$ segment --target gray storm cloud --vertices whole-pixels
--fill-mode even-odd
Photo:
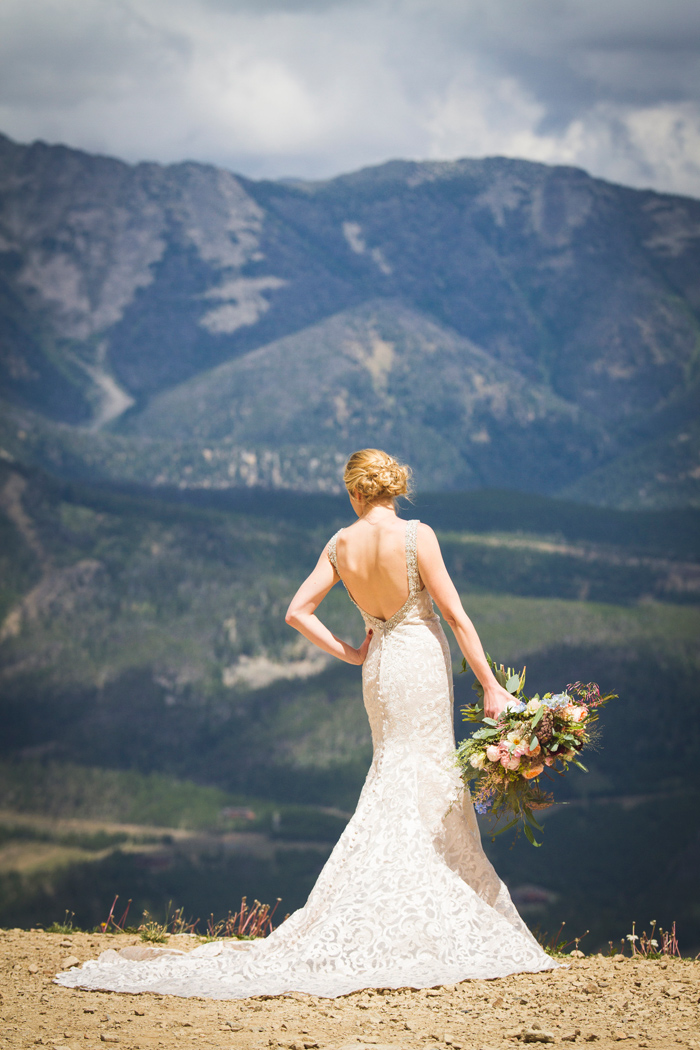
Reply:
[[[700,4],[691,0],[507,0],[157,0],[5,0],[0,7],[0,129],[23,142],[39,137],[125,157],[169,162],[187,157],[223,165],[249,175],[323,177],[394,157],[445,158],[499,154],[576,165],[612,180],[700,196]]]

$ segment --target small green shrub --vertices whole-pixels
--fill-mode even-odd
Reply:
[[[167,938],[167,930],[166,926],[152,919],[147,911],[143,913],[146,920],[138,929],[139,934],[142,941],[153,943],[164,943]]]
[[[64,914],[64,918],[63,922],[54,922],[46,928],[48,933],[69,934],[80,931],[73,925],[74,912],[66,910]]]

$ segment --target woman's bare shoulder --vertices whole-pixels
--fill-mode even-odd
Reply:
[[[443,564],[443,559],[439,542],[436,534],[432,527],[421,522],[418,527],[417,534],[417,554],[420,566],[423,570],[428,571],[431,567],[436,568]]]
[[[424,540],[429,545],[437,545],[438,543],[437,537],[435,532],[431,526],[421,521],[418,523],[417,530],[417,537],[419,541]]]

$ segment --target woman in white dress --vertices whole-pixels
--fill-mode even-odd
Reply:
[[[186,954],[155,949],[104,953],[98,959],[56,977],[64,986],[230,999],[299,991],[330,998],[368,987],[424,987],[554,968],[557,964],[545,953],[520,918],[505,887],[484,854],[472,804],[454,764],[452,669],[448,644],[432,603],[434,599],[484,690],[485,713],[495,718],[510,698],[493,677],[477,635],[445,567],[436,536],[426,524],[398,519],[393,500],[408,491],[408,469],[380,450],[366,449],[351,456],[343,477],[358,521],[333,536],[290,604],[286,621],[328,654],[363,667],[363,695],[372,731],[373,761],[354,814],[330,856],[305,904],[266,939],[254,942],[210,942]],[[341,579],[363,617],[367,634],[357,650],[332,634],[316,616],[316,608]]]

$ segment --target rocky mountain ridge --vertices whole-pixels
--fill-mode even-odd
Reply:
[[[0,136],[0,373],[7,424],[1,436],[7,454],[87,476],[196,487],[260,484],[322,490],[337,487],[338,464],[356,444],[381,443],[415,462],[421,487],[457,488],[506,485],[626,506],[694,504],[700,501],[700,435],[695,424],[700,338],[700,201],[606,184],[579,170],[497,158],[425,163],[393,162],[320,183],[252,181],[199,163],[133,165],[41,143],[23,146]]]

